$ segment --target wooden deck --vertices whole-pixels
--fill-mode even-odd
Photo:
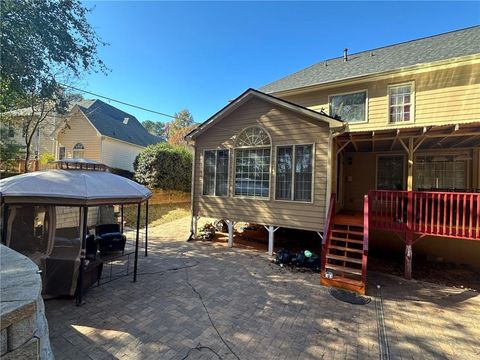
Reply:
[[[363,220],[364,222],[363,213],[360,211],[351,211],[341,210],[340,212],[335,215],[335,223],[340,225],[350,225],[363,226]]]

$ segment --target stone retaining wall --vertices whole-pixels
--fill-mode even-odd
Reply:
[[[0,354],[2,360],[19,359],[34,359],[49,360],[54,358],[50,346],[48,326],[45,314],[44,304],[41,295],[42,284],[37,266],[28,258],[5,246],[0,244],[0,334],[1,345]]]

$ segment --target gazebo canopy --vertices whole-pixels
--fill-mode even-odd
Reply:
[[[152,194],[146,187],[128,179],[105,171],[85,170],[95,163],[95,168],[102,164],[84,159],[80,161],[68,160],[68,169],[56,169],[23,174],[0,180],[0,195],[5,204],[21,203],[52,204],[76,206],[87,206],[140,203],[150,198]],[[80,166],[75,168],[71,167],[75,162]]]

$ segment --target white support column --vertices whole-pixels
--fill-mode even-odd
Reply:
[[[233,230],[235,222],[231,220],[226,220],[228,228],[228,246],[229,248],[233,247]]]
[[[194,238],[198,237],[197,236],[197,232],[198,222],[199,216],[192,216],[192,228],[191,230],[193,234]]]
[[[268,249],[268,253],[271,257],[273,255],[274,243],[274,232],[278,230],[279,228],[280,227],[276,227],[269,225],[271,226],[264,226],[267,231],[269,232]]]

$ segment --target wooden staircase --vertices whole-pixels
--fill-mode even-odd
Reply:
[[[321,283],[322,285],[340,288],[356,292],[361,294],[365,294],[365,290],[368,248],[368,197],[366,197],[364,204],[364,217],[353,216],[335,215],[334,200],[330,204],[329,214],[325,228],[322,246]]]

